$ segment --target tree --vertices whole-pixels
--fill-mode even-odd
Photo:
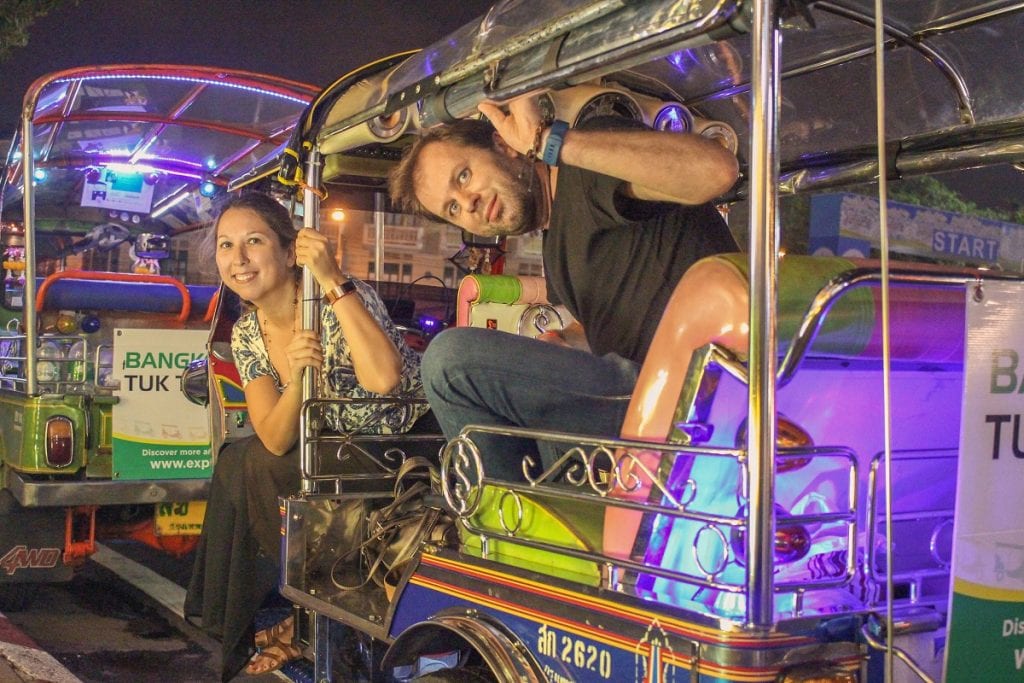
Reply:
[[[903,180],[889,185],[889,199],[919,206],[925,206],[944,211],[1013,223],[1024,223],[1024,213],[1019,206],[1014,209],[1006,210],[982,207],[968,200],[933,176],[921,176]]]
[[[64,0],[0,0],[0,62],[6,59],[15,48],[23,47],[28,44],[29,36],[29,28],[36,19],[46,14],[64,2]],[[72,0],[77,5],[77,0]]]

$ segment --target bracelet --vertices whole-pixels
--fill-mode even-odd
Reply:
[[[332,305],[340,299],[356,291],[356,286],[352,280],[345,280],[334,288],[325,292],[323,296],[328,305]]]
[[[569,129],[569,125],[566,121],[560,120],[555,120],[551,125],[549,130],[542,157],[541,158],[544,163],[550,166],[557,166],[559,163],[560,153],[564,140],[564,136]]]

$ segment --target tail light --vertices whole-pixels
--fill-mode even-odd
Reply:
[[[811,539],[810,534],[806,527],[800,524],[776,525],[774,543],[774,557],[776,562],[780,564],[792,563],[806,556],[811,546]],[[737,561],[740,565],[746,566],[746,553],[745,530],[741,528],[733,528],[731,535],[731,545]],[[776,516],[785,516],[789,513],[781,506],[776,503],[775,510]],[[745,514],[746,506],[742,506],[740,513]]]
[[[815,446],[813,440],[809,433],[801,427],[784,416],[779,414],[777,422],[776,444],[781,448],[807,448]],[[812,460],[810,456],[789,455],[782,453],[780,457],[776,457],[776,473],[779,474],[800,469],[807,465]],[[740,424],[733,442],[737,448],[746,448],[747,442],[747,421],[745,417]]]
[[[72,463],[74,456],[74,431],[72,422],[69,418],[62,416],[55,416],[48,419],[46,423],[45,440],[45,456],[48,466],[60,468],[68,466]]]

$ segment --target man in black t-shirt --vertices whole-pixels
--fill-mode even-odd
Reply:
[[[725,225],[709,202],[730,189],[737,176],[736,157],[717,143],[696,135],[654,131],[629,125],[568,130],[564,123],[543,126],[536,100],[530,96],[510,102],[507,113],[489,102],[479,106],[490,123],[468,120],[425,132],[391,175],[391,193],[396,203],[482,236],[515,235],[545,229],[543,251],[549,301],[564,304],[578,321],[558,335],[547,335],[553,344],[471,328],[448,330],[430,343],[421,368],[427,396],[448,438],[454,437],[467,424],[525,427],[604,436],[617,435],[639,369],[669,296],[687,267],[701,257],[737,248]],[[474,436],[490,476],[516,479],[521,471],[520,455],[536,452],[532,442]]]

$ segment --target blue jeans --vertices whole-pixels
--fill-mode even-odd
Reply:
[[[467,425],[510,426],[609,437],[619,433],[639,371],[638,364],[613,354],[600,356],[520,336],[479,328],[452,328],[431,341],[422,360],[421,369],[426,395],[446,437],[452,439]],[[477,434],[471,437],[480,450],[487,476],[515,481],[523,478],[521,460],[524,455],[543,456],[545,466],[552,464],[550,448],[540,448],[531,440]],[[562,443],[558,451],[567,450],[571,445]]]

